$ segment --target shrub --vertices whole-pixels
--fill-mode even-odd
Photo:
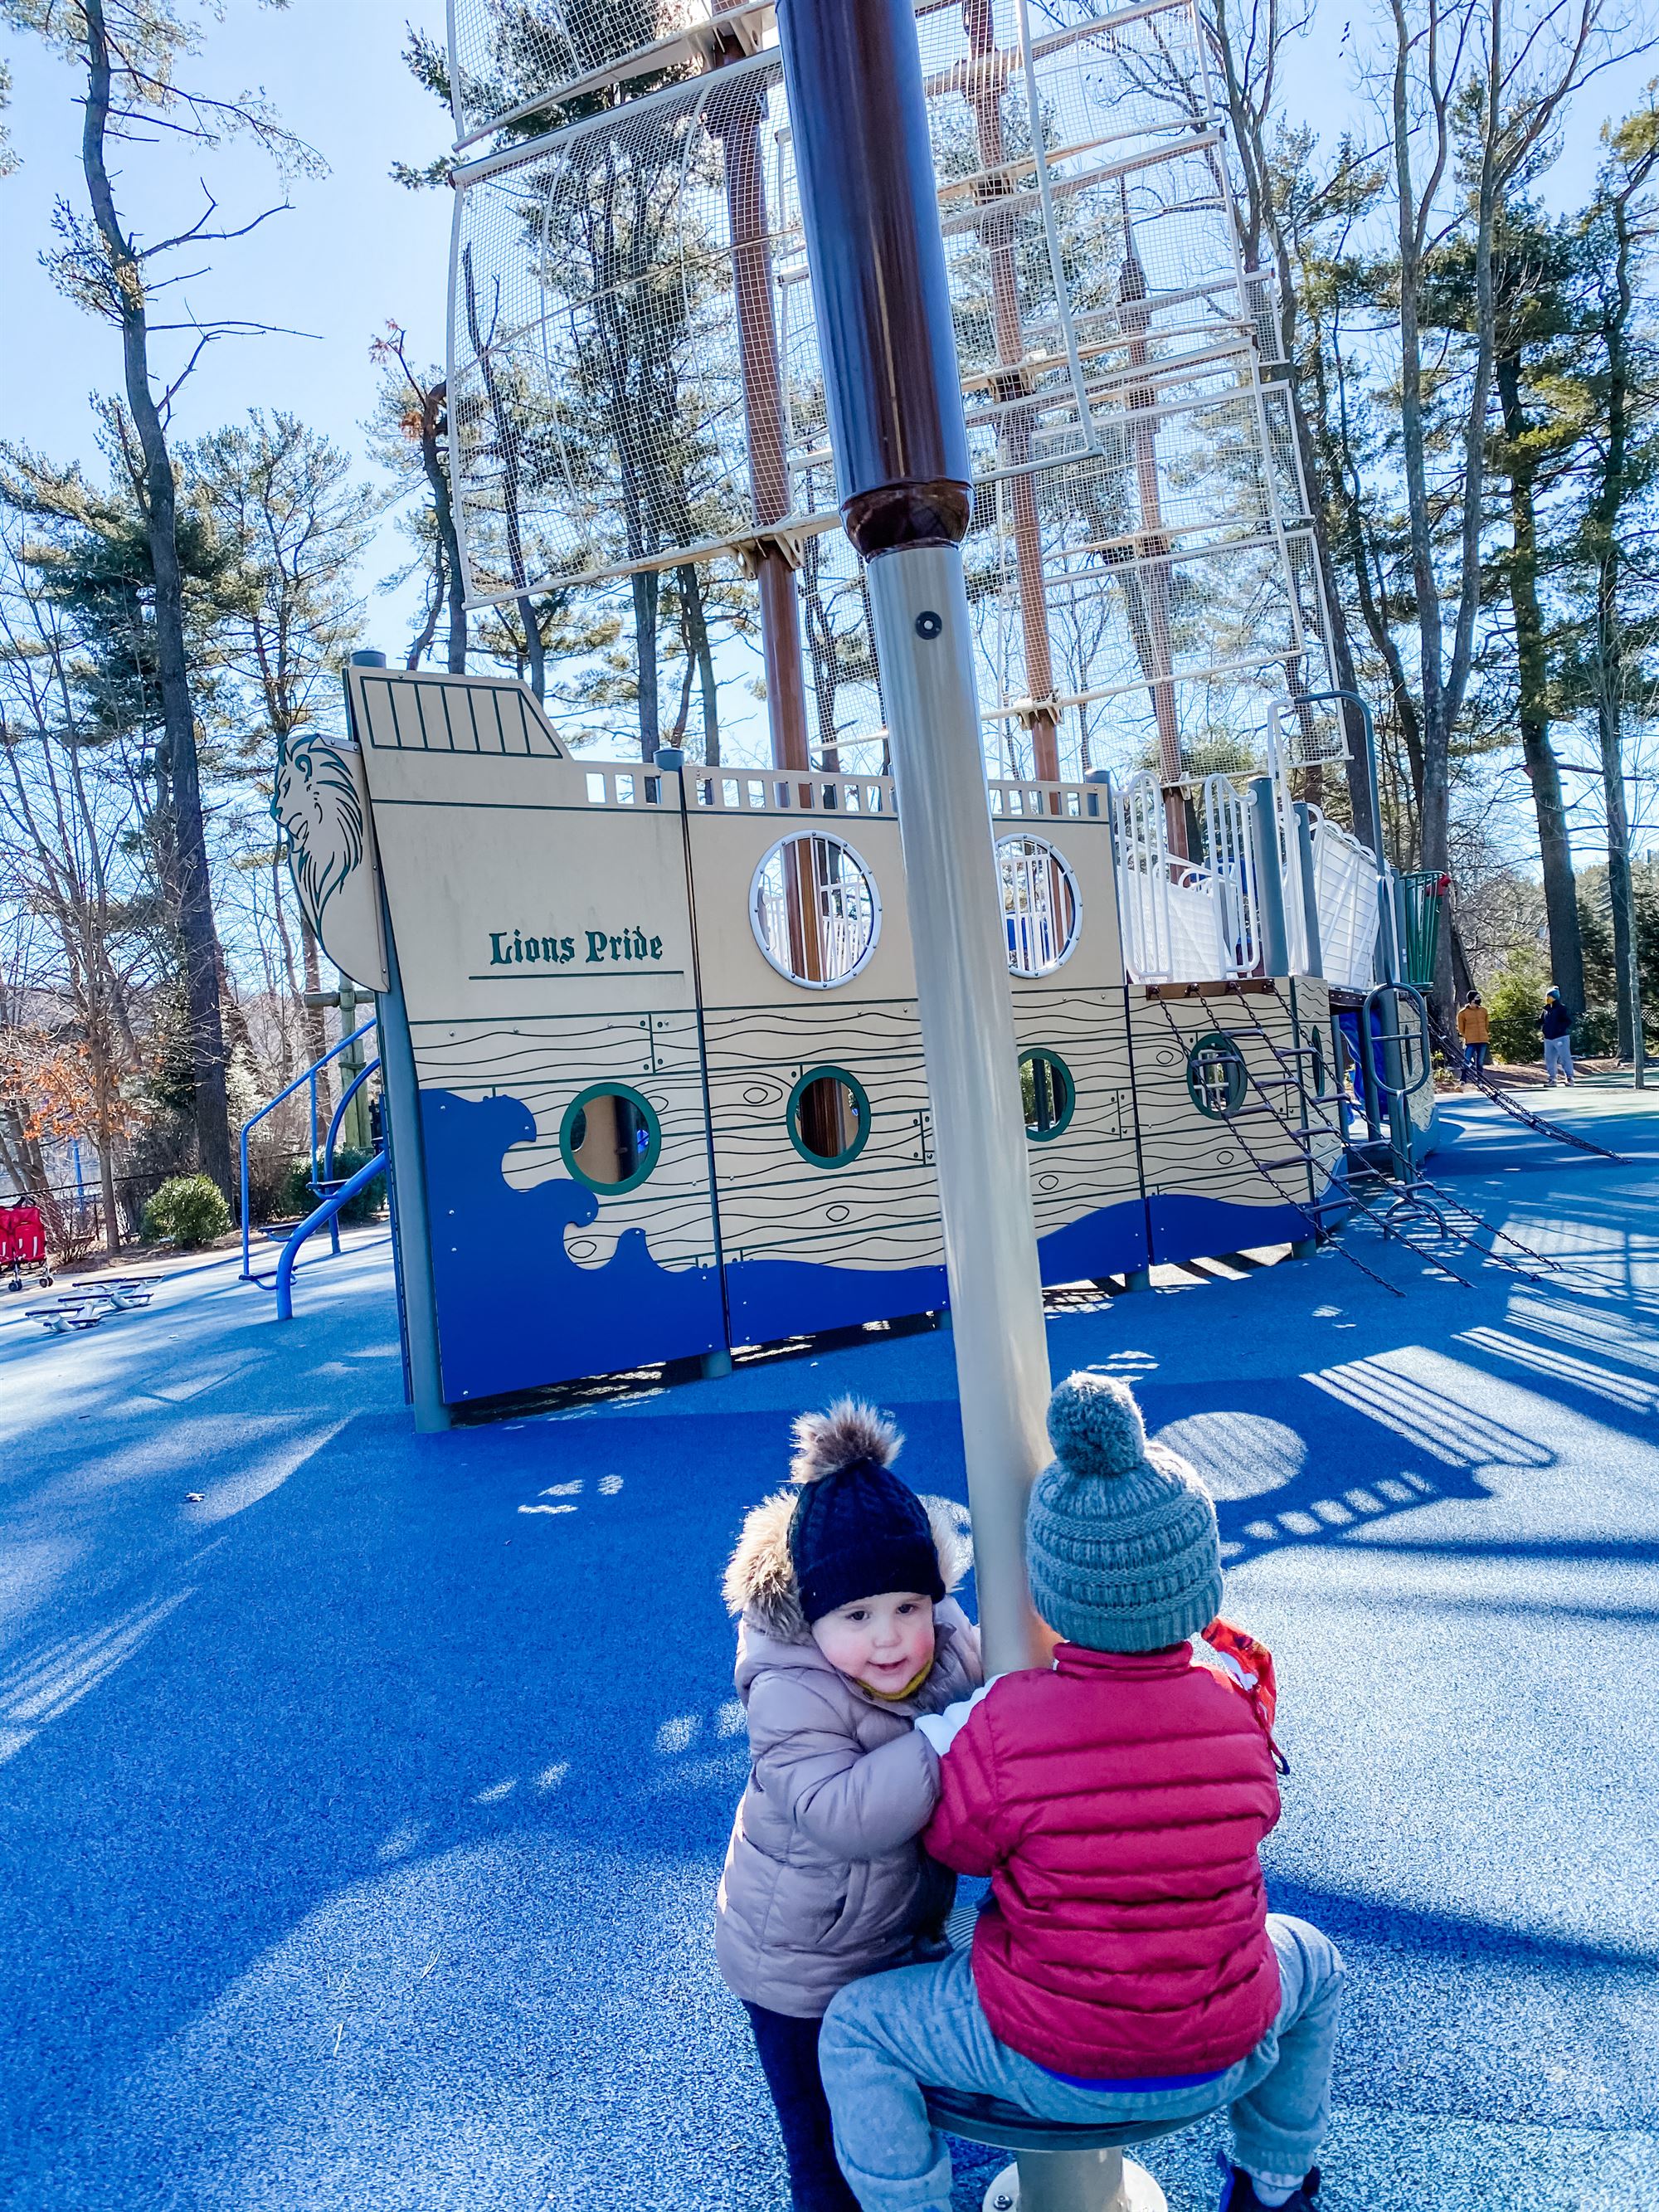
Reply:
[[[1490,1017],[1493,1058],[1512,1065],[1540,1061],[1544,1057],[1539,1020],[1550,977],[1543,958],[1529,949],[1516,949],[1485,998]]]
[[[252,1222],[264,1223],[280,1217],[285,1204],[292,1157],[286,1143],[270,1132],[269,1122],[254,1132],[248,1146],[249,1212]]]
[[[1577,1055],[1590,1058],[1617,1058],[1619,1023],[1616,1007],[1588,1008],[1574,1024],[1571,1035],[1572,1049]]]
[[[303,1218],[313,1211],[319,1200],[311,1182],[312,1163],[308,1154],[293,1159],[280,1193],[282,1218]],[[386,1183],[384,1176],[376,1177],[342,1209],[339,1218],[343,1224],[362,1224],[377,1217],[386,1203]],[[334,1181],[337,1183],[349,1178],[374,1156],[371,1152],[337,1145],[333,1156]]]
[[[201,1174],[171,1178],[161,1185],[145,1206],[143,1220],[143,1236],[145,1243],[168,1242],[186,1249],[202,1246],[225,1234],[232,1225],[231,1212],[224,1196],[210,1177]]]
[[[273,1206],[273,1217],[284,1221],[308,1215],[319,1202],[310,1182],[312,1163],[310,1154],[291,1156],[276,1192]]]

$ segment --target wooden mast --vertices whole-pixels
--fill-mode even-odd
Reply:
[[[993,398],[1005,413],[999,432],[1000,447],[1007,465],[1027,694],[1033,704],[1030,718],[1035,774],[1040,781],[1058,782],[1060,770],[1046,590],[1035,482],[1030,469],[1033,428],[1027,398],[1012,213],[1004,210],[988,215],[978,226],[989,256],[998,372],[992,380]],[[961,0],[971,58],[967,74],[969,97],[975,113],[982,175],[976,188],[980,198],[992,200],[1007,196],[1002,97],[1005,65],[996,45],[992,0]]]

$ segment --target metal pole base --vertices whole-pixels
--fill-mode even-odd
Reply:
[[[1027,2152],[996,2176],[983,2198],[983,2212],[1168,2212],[1167,2199],[1153,2175],[1116,2149],[1056,2153]]]
[[[722,1348],[708,1351],[701,1356],[699,1364],[702,1379],[709,1380],[727,1377],[733,1372],[733,1362],[729,1350]]]

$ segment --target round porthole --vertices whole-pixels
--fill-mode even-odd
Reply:
[[[564,1164],[575,1179],[605,1194],[617,1195],[638,1187],[651,1175],[661,1154],[661,1131],[657,1115],[645,1098],[629,1085],[614,1082],[592,1085],[580,1092],[566,1110],[558,1139]]]
[[[1222,1118],[1236,1113],[1243,1106],[1248,1088],[1248,1074],[1243,1054],[1234,1040],[1221,1033],[1209,1033],[1199,1038],[1190,1049],[1187,1062],[1187,1085],[1192,1101],[1200,1113],[1211,1118]]]
[[[801,832],[780,840],[765,854],[754,875],[750,895],[750,923],[757,944],[772,968],[803,988],[827,988],[848,981],[868,963],[879,937],[880,904],[873,876],[860,855],[842,839],[817,832]]]
[[[1036,1142],[1051,1141],[1063,1134],[1073,1116],[1076,1102],[1075,1085],[1067,1065],[1053,1052],[1040,1048],[1020,1054],[1020,1078],[1023,1109],[1028,1138]]]
[[[855,1160],[867,1140],[871,1118],[870,1103],[863,1086],[848,1073],[836,1066],[819,1066],[805,1071],[794,1085],[788,1102],[787,1127],[795,1150],[812,1166],[839,1169]]]
[[[1080,927],[1080,901],[1075,878],[1067,862],[1054,847],[1039,836],[1011,834],[998,840],[996,849],[1000,881],[1008,964],[1012,974],[1030,979],[1054,972],[1076,948]]]

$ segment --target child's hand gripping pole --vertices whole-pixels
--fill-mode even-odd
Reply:
[[[942,1757],[978,1705],[1003,1676],[997,1674],[978,1687],[965,1699],[956,1701],[938,1713],[918,1715],[914,1727]]]

